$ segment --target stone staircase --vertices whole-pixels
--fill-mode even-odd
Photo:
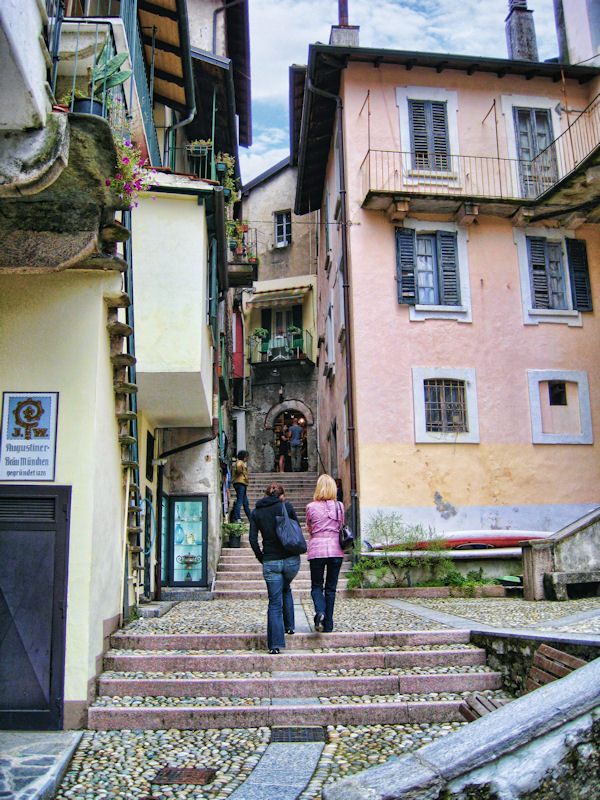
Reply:
[[[112,636],[112,649],[105,655],[105,671],[98,681],[98,698],[88,710],[88,728],[96,730],[140,729],[189,729],[276,726],[392,724],[460,721],[459,706],[465,692],[479,691],[495,697],[502,696],[500,674],[485,666],[485,651],[470,645],[468,630],[376,632],[336,632],[329,634],[299,633],[287,638],[288,649],[278,656],[266,653],[266,636],[255,634],[140,634],[120,632]]]
[[[262,565],[257,561],[246,537],[243,537],[240,548],[223,548],[218,564],[212,596],[215,599],[242,599],[267,598],[267,593],[262,571]],[[295,600],[306,598],[310,598],[310,571],[306,555],[302,555],[300,569],[292,584],[292,591]],[[338,581],[338,594],[343,597],[346,593],[347,574],[353,564],[349,555],[343,564]]]
[[[251,508],[254,508],[257,500],[264,496],[266,487],[273,482],[281,483],[285,490],[286,500],[292,503],[296,512],[299,521],[304,527],[306,505],[313,500],[314,491],[318,476],[317,473],[307,472],[286,472],[284,473],[251,473],[249,477],[248,497]]]

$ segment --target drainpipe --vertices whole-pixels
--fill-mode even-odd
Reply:
[[[188,116],[184,119],[170,126],[165,129],[165,156],[163,160],[168,167],[168,161],[167,154],[170,158],[170,135],[171,131],[175,130],[187,124],[193,120],[196,114],[196,105],[194,104]]]
[[[346,328],[346,382],[348,415],[347,426],[349,439],[350,484],[351,500],[351,525],[357,539],[359,538],[358,498],[357,491],[354,410],[354,395],[352,370],[351,321],[349,299],[348,242],[347,233],[347,205],[345,179],[345,172],[344,139],[342,121],[342,101],[340,96],[315,87],[307,74],[308,89],[316,94],[335,101],[336,105],[336,116],[339,145],[339,157],[340,203],[342,236],[342,267],[344,312]]]

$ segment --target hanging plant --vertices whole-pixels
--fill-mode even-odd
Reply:
[[[142,158],[141,153],[134,146],[130,138],[113,133],[113,137],[117,153],[117,170],[114,178],[106,179],[105,184],[111,187],[121,202],[120,207],[126,209],[131,209],[139,204],[137,200],[140,192],[147,191],[152,184],[156,171],[149,168],[148,162]]]

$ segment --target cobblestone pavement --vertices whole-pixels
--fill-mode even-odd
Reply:
[[[234,600],[218,599],[210,602],[204,601],[180,603],[161,618],[141,618],[129,624],[124,630],[128,633],[138,634],[201,633],[229,634],[248,633],[266,634],[267,600]],[[375,631],[440,629],[447,627],[391,607],[375,599],[336,598],[334,621],[336,631]],[[308,619],[312,621],[314,610],[311,600],[300,601]]]
[[[448,627],[439,623],[429,621],[401,610],[389,606],[377,599],[356,598],[342,598],[338,597],[335,602],[334,615],[334,631],[339,632],[419,630],[438,630]],[[314,614],[314,608],[311,600],[305,599],[302,604],[307,617],[312,621]]]
[[[181,784],[152,785],[152,793],[156,800],[191,798],[195,800],[225,800],[250,774],[269,744],[270,732],[267,728],[190,731],[167,730],[147,731],[87,731],[54,800],[136,800],[150,793],[151,780],[163,766],[211,767],[217,770],[216,779],[205,787]],[[451,723],[361,726],[328,726],[326,744],[314,774],[298,800],[320,800],[320,793],[323,786],[372,766],[400,756],[456,729],[465,723]],[[293,758],[293,744],[289,751]]]
[[[433,609],[437,611],[500,627],[526,628],[535,625],[536,630],[544,629],[561,630],[572,632],[600,632],[600,598],[588,598],[557,602],[549,601],[539,602],[513,598],[402,598],[408,603]],[[558,619],[597,609],[599,616],[569,623],[562,628],[555,625]]]

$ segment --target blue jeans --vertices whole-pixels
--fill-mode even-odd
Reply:
[[[233,485],[236,492],[236,498],[233,509],[233,521],[241,521],[241,507],[243,506],[248,520],[250,520],[251,509],[247,497],[247,487],[245,484],[236,482]]]
[[[333,628],[333,615],[337,582],[343,559],[342,557],[331,557],[327,558],[314,558],[309,560],[311,576],[311,594],[316,614],[324,614],[324,632],[331,632]],[[323,590],[325,571],[326,569],[325,586]]]
[[[266,583],[268,595],[267,628],[268,649],[285,648],[285,630],[294,629],[294,610],[292,594],[290,584],[300,569],[300,555],[295,555],[279,560],[267,561],[263,563],[263,576]]]

